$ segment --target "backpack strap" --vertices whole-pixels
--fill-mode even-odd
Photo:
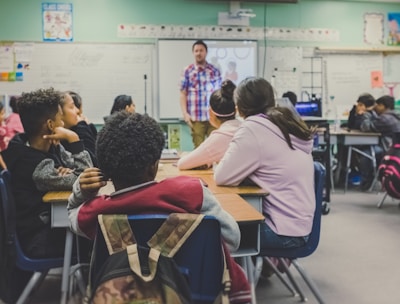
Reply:
[[[157,231],[147,243],[151,249],[152,248],[157,249],[162,254],[169,257],[173,257],[187,239],[198,226],[201,222],[205,215],[201,214],[175,213],[171,213],[168,217],[163,223]]]
[[[173,257],[187,239],[200,223],[205,216],[202,214],[172,213],[161,226],[148,242],[149,248],[156,249],[166,256]],[[229,297],[228,295],[231,288],[231,279],[227,266],[225,253],[223,245],[221,243],[224,270],[223,271],[222,282],[223,290],[214,301],[214,304],[229,304]]]
[[[124,250],[131,245],[136,244],[136,240],[133,232],[129,224],[128,220],[127,215],[119,214],[111,215],[107,215],[100,214],[98,217],[98,221],[100,226],[110,255],[117,252]]]

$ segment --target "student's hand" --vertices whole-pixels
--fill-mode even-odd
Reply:
[[[56,127],[54,130],[53,134],[45,135],[43,137],[44,139],[48,139],[52,144],[57,145],[61,142],[59,141],[65,140],[69,142],[69,143],[76,142],[80,140],[78,135],[73,131],[65,128],[63,127]]]
[[[72,169],[68,168],[60,166],[60,167],[57,168],[58,174],[60,176],[64,176],[72,173],[75,171]]]
[[[184,112],[184,119],[187,125],[191,128],[193,128],[193,124],[192,124],[190,115],[186,112],[185,114]]]
[[[91,168],[86,168],[82,173],[79,178],[79,182],[81,190],[85,192],[96,193],[98,192],[100,188],[104,187],[107,183],[104,179],[104,177],[102,173],[98,168],[93,167]]]

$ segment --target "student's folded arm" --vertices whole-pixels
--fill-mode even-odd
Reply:
[[[221,227],[221,233],[222,237],[226,243],[230,251],[235,251],[239,247],[240,241],[240,232],[238,224],[232,216],[222,208],[220,204],[215,197],[208,188],[203,186],[203,203],[201,211],[202,214],[214,216],[219,222]]]
[[[84,169],[89,167],[93,167],[93,165],[89,152],[84,149],[84,144],[80,141],[69,144],[65,148],[63,145],[59,145],[60,156],[64,163],[68,165],[68,167],[72,168],[76,171],[76,175],[79,175]]]
[[[73,172],[69,174],[64,175],[60,175],[58,171],[55,167],[54,161],[51,159],[43,159],[36,167],[32,175],[32,178],[38,190],[43,191],[54,191],[71,190],[73,184],[77,178],[77,175]]]
[[[177,163],[177,167],[181,170],[187,170],[199,167],[204,165],[208,165],[212,164],[213,160],[212,160],[207,148],[208,144],[207,141],[211,138],[207,138],[201,145],[194,150],[180,158]]]
[[[89,192],[85,192],[81,190],[79,180],[78,178],[73,185],[72,192],[68,199],[67,209],[68,211],[68,218],[69,216],[71,230],[76,233],[85,237],[87,237],[79,228],[78,221],[78,217],[80,206],[87,201],[97,195],[97,193]]]
[[[261,149],[258,146],[257,140],[250,130],[241,127],[235,134],[225,154],[220,162],[214,170],[214,178],[217,185],[222,185],[237,186],[257,169],[260,158],[259,154]]]

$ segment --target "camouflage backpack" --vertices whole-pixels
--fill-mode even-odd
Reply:
[[[98,215],[99,223],[110,255],[97,273],[94,282],[89,281],[86,301],[95,304],[127,303],[134,304],[153,304],[164,303],[169,304],[192,303],[190,289],[186,278],[180,271],[172,257],[203,219],[204,215],[184,214],[174,214],[169,216],[148,242],[148,247],[143,247],[136,244],[135,238],[126,215]],[[224,302],[223,297],[219,297],[218,302]]]

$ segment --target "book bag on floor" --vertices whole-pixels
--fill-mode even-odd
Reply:
[[[386,191],[388,195],[394,198],[400,199],[400,143],[396,143],[391,147],[383,158],[378,168],[378,180],[382,183],[382,188]]]
[[[99,223],[110,255],[97,273],[94,282],[89,282],[86,300],[93,304],[122,303],[169,303],[179,304],[192,303],[189,285],[186,278],[181,272],[173,259],[174,255],[203,219],[204,215],[192,214],[178,214],[172,213],[148,242],[149,248],[137,245],[134,235],[126,215],[99,215]],[[224,278],[229,280],[228,270],[224,270]],[[222,304],[221,298],[227,300],[227,291],[219,298]]]

